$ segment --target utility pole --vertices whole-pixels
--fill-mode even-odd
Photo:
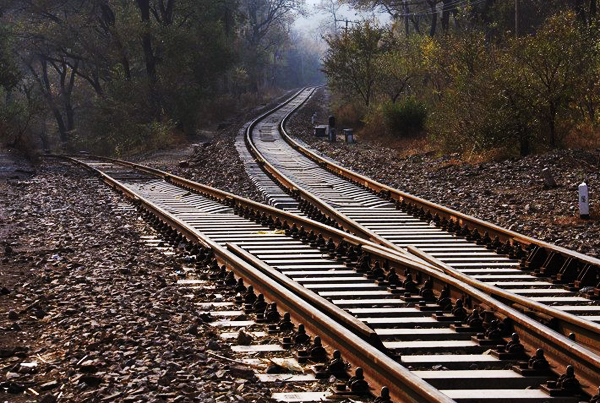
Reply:
[[[356,23],[359,21],[354,21],[346,19],[336,19],[335,22],[345,22],[345,30],[346,34],[348,31],[348,27],[349,23]]]
[[[409,9],[408,5],[407,0],[403,0],[404,12],[404,20],[406,37],[410,36],[409,35],[409,17],[408,13]]]
[[[515,0],[515,35],[518,39],[519,33],[519,0]]]

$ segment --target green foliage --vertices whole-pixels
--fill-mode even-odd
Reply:
[[[382,113],[385,124],[389,132],[394,135],[399,137],[403,137],[415,135],[421,133],[424,128],[427,117],[427,110],[425,104],[412,97],[395,102],[387,102],[382,105]]]
[[[377,76],[376,81],[376,88],[379,93],[387,95],[391,102],[395,102],[404,93],[409,93],[416,79],[423,74],[425,66],[424,61],[423,49],[428,39],[420,36],[416,36],[401,39],[393,34],[393,32],[387,32],[384,38],[382,52],[376,59],[375,66]]]
[[[343,34],[339,35],[330,35],[325,39],[329,47],[323,59],[323,71],[328,77],[329,86],[333,89],[352,97],[360,97],[368,108],[375,91],[376,71],[376,59],[382,52],[379,43],[383,35],[383,30],[369,22],[365,22],[356,25]]]
[[[0,5],[0,87],[21,100],[27,99],[22,83],[35,86],[35,92],[44,102],[44,107],[36,111],[27,130],[47,144],[60,142],[61,147],[72,150],[83,148],[106,154],[160,147],[181,135],[193,134],[213,121],[204,114],[226,99],[232,107],[222,108],[212,116],[227,119],[234,115],[243,99],[259,99],[279,86],[303,86],[308,80],[319,81],[317,77],[302,69],[308,67],[316,70],[320,50],[290,36],[289,27],[303,0],[246,0],[224,1],[201,0],[75,1],[24,1],[7,0]]]
[[[373,75],[363,74],[373,80],[369,111],[364,119],[366,132],[402,135],[419,130],[419,125],[426,121],[427,132],[443,151],[469,153],[487,153],[492,150],[501,154],[523,155],[558,147],[568,147],[578,133],[586,139],[579,143],[592,144],[600,140],[598,108],[600,103],[600,25],[593,22],[587,9],[569,9],[568,4],[534,0],[525,7],[526,19],[533,24],[522,30],[527,33],[516,38],[502,18],[507,2],[497,1],[491,9],[465,9],[461,11],[467,26],[445,36],[409,35],[398,29],[385,33],[377,46],[376,62],[368,67],[374,70]],[[326,70],[339,98],[348,92],[351,81],[341,81],[341,73]],[[335,42],[327,55],[330,61],[345,60],[347,49]],[[364,46],[353,40],[352,46]],[[353,73],[357,68],[347,68],[348,72]],[[341,69],[346,64],[337,64],[336,68]]]

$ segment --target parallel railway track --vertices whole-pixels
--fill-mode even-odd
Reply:
[[[600,357],[588,348],[598,344],[598,333],[577,328],[576,342],[543,326],[525,315],[470,285],[444,273],[434,264],[428,264],[400,250],[386,248],[378,244],[308,219],[266,206],[147,167],[108,159],[78,158],[78,162],[96,171],[105,182],[131,198],[148,219],[178,242],[187,240],[201,270],[212,270],[217,277],[223,264],[293,316],[296,321],[305,323],[311,332],[319,334],[327,344],[343,352],[343,356],[355,365],[364,367],[366,377],[374,388],[389,387],[393,401],[432,402],[577,402],[595,394],[600,380]],[[573,365],[577,378],[583,387],[580,395],[560,389],[553,383],[569,364]],[[550,367],[533,369],[524,363],[541,348]],[[506,344],[513,332],[521,342]]]
[[[532,316],[566,335],[581,336],[579,341],[598,352],[600,347],[592,337],[600,331],[600,260],[533,239],[465,215],[391,188],[344,168],[329,160],[321,157],[290,137],[285,130],[285,124],[291,114],[311,96],[314,90],[309,88],[298,92],[292,101],[250,126],[246,133],[246,145],[270,178],[298,199],[300,208],[310,217],[345,229],[364,238],[426,261],[448,274],[485,291],[508,303],[518,306]]]

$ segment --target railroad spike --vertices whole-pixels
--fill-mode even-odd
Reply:
[[[262,293],[259,293],[257,297],[252,306],[253,311],[257,313],[263,313],[267,306],[267,304]]]
[[[375,399],[373,403],[393,403],[390,399],[390,392],[388,387],[384,386],[385,387],[382,387],[380,392],[380,396]]]
[[[319,234],[317,240],[317,246],[320,251],[323,251],[327,249],[326,241],[325,240],[322,234]]]
[[[306,334],[305,328],[303,324],[298,324],[298,329],[294,337],[294,342],[296,345],[309,343],[311,338],[308,334]]]
[[[544,389],[552,396],[558,396],[579,395],[581,392],[581,384],[577,379],[575,375],[575,369],[573,365],[568,365],[564,374],[563,374],[555,381],[548,381],[545,385],[541,385],[542,389]]]
[[[291,321],[290,313],[289,312],[285,312],[282,319],[281,320],[278,325],[281,332],[286,332],[293,331],[294,329],[294,325]]]
[[[278,323],[281,317],[277,309],[277,304],[276,302],[272,302],[272,303],[268,305],[266,309],[264,314],[266,319],[268,323]]]
[[[255,302],[257,298],[254,292],[254,289],[252,285],[249,285],[247,288],[246,292],[244,295],[244,303],[248,304],[252,304]]]
[[[347,364],[343,361],[340,350],[335,350],[330,361],[326,365],[325,369],[327,373],[336,377],[337,378],[342,378],[347,376]]]
[[[511,340],[509,341],[505,347],[505,351],[510,354],[514,356],[523,356],[526,354],[525,349],[525,347],[521,344],[519,336],[516,332],[511,335]]]
[[[368,384],[364,377],[363,370],[360,366],[355,371],[355,375],[351,377],[347,383],[347,387],[354,393],[361,395],[368,394],[370,393],[370,389]]]
[[[467,317],[465,321],[468,326],[475,331],[485,330],[484,329],[482,316],[481,318],[481,309],[480,307],[476,307],[476,308],[472,310],[471,314]]]
[[[460,297],[456,301],[454,306],[451,311],[452,315],[456,317],[458,320],[463,321],[467,318],[468,314],[466,310],[463,305],[463,301]]]
[[[367,274],[367,278],[372,279],[378,279],[383,278],[385,274],[380,265],[380,261],[375,261],[371,268]]]
[[[442,290],[437,300],[437,304],[443,309],[441,310],[450,310],[452,307],[452,302],[450,298],[450,289],[448,285],[446,284]]]
[[[328,357],[327,352],[322,345],[321,339],[319,336],[315,336],[312,346],[309,349],[310,361],[317,363],[322,363],[328,361]]]
[[[388,273],[386,279],[386,280],[390,285],[391,286],[397,286],[400,282],[400,280],[394,268],[391,268]]]
[[[419,291],[419,290],[416,283],[414,282],[412,278],[412,274],[408,272],[405,277],[405,279],[402,284],[402,286],[406,291],[407,292],[412,294],[420,292]]]
[[[246,291],[246,286],[245,286],[242,278],[239,278],[237,281],[234,291],[237,293],[247,292]]]
[[[233,271],[229,271],[226,276],[224,280],[226,285],[232,287],[236,285],[237,284],[237,280],[235,278]]]

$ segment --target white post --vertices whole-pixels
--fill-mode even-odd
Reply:
[[[316,121],[317,115],[317,114],[315,111],[314,114],[312,116],[311,121],[313,126],[314,126]]]
[[[589,219],[589,205],[588,188],[587,183],[583,182],[578,186],[579,192],[579,205],[580,217],[583,219]]]

